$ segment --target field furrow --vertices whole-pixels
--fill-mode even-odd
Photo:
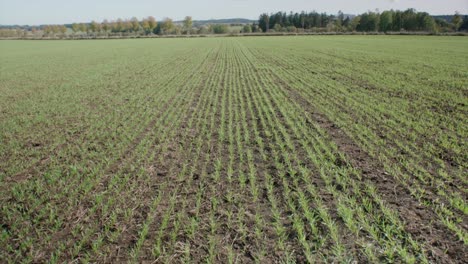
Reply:
[[[468,259],[467,115],[468,109],[467,41],[464,37],[356,36],[270,37],[106,40],[102,41],[12,41],[0,43],[0,79],[0,262],[11,263],[75,262],[112,263],[463,263]]]

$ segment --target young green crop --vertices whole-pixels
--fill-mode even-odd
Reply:
[[[0,42],[0,202],[0,254],[6,263],[61,262],[90,262],[279,263],[336,262],[401,263],[463,262],[466,251],[467,138],[466,105],[468,46],[465,38],[392,36],[314,36],[310,37],[267,37],[82,41]]]

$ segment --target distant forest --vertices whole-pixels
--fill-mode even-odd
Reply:
[[[351,32],[355,31],[360,32],[416,31],[435,32],[439,32],[464,31],[468,30],[468,16],[462,16],[457,13],[452,16],[443,16],[435,17],[425,12],[418,12],[414,9],[408,9],[404,11],[393,10],[381,12],[368,12],[357,16],[345,15],[341,11],[336,15],[329,15],[325,13],[310,12],[292,13],[279,12],[272,14],[262,14],[258,22],[260,28],[264,31],[281,31],[314,30],[319,30],[331,32]]]
[[[193,35],[226,34],[273,33],[277,32],[298,33],[319,33],[326,32],[330,33],[355,32],[421,32],[440,33],[464,31],[468,31],[468,15],[455,14],[450,16],[433,16],[425,12],[418,12],[414,9],[408,9],[404,11],[394,10],[379,12],[368,12],[358,15],[347,15],[341,12],[336,15],[314,12],[289,13],[281,12],[260,15],[258,21],[253,21],[245,19],[231,19],[196,21],[192,20],[192,17],[188,16],[182,21],[174,21],[168,17],[159,22],[152,16],[140,20],[135,17],[128,19],[105,20],[101,22],[93,21],[86,23],[77,23],[61,25],[23,26],[0,26],[0,37],[5,38],[91,38],[156,36],[154,35]]]

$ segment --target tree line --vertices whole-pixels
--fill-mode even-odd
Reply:
[[[468,30],[468,17],[463,18],[457,12],[452,18],[450,22],[443,19],[436,19],[426,12],[418,12],[414,9],[408,9],[404,11],[392,10],[381,12],[376,11],[374,12],[370,11],[356,16],[346,15],[341,11],[336,15],[330,15],[326,13],[310,12],[292,13],[280,12],[269,14],[265,13],[260,15],[258,22],[260,29],[265,32],[273,32],[284,31],[288,32],[307,31],[351,32],[355,31],[364,32],[412,31],[441,32],[450,32],[462,30]]]
[[[110,36],[133,36],[152,35],[156,34],[161,35],[204,34],[224,34],[229,33],[229,25],[223,24],[213,24],[194,27],[192,17],[186,16],[182,22],[175,22],[170,18],[166,18],[159,22],[154,17],[150,16],[140,20],[135,17],[128,19],[123,19],[119,18],[115,20],[110,21],[106,19],[102,22],[92,21],[88,23],[75,23],[68,25],[44,25],[40,27],[33,27],[26,29],[12,28],[4,29],[0,29],[0,37],[27,37],[29,35],[45,37],[85,36],[99,36],[103,37]]]
[[[370,11],[356,16],[346,15],[340,11],[336,16],[325,13],[311,12],[290,13],[280,12],[269,14],[265,13],[260,15],[258,21],[251,24],[237,25],[220,24],[194,25],[193,17],[187,16],[183,21],[175,22],[170,18],[166,18],[159,22],[154,17],[150,16],[140,20],[135,17],[128,19],[105,20],[101,22],[93,21],[86,23],[75,23],[68,25],[44,25],[40,27],[18,28],[0,28],[0,37],[80,37],[138,36],[153,35],[170,35],[195,34],[199,35],[237,33],[287,32],[395,32],[406,31],[413,32],[417,31],[432,32],[445,32],[468,31],[468,16],[463,17],[456,12],[450,19],[435,18],[426,12],[418,12],[414,9],[408,9],[404,11],[394,10],[379,12]]]
[[[187,16],[183,21],[176,23],[170,18],[166,18],[159,23],[154,17],[150,16],[139,21],[136,17],[129,19],[119,19],[112,21],[105,20],[101,22],[92,21],[89,23],[75,23],[70,26],[73,35],[82,35],[80,34],[93,35],[151,35],[156,34],[161,35],[204,34],[224,34],[229,32],[229,28],[228,25],[220,24],[216,24],[198,27],[193,27],[193,20],[191,16]]]

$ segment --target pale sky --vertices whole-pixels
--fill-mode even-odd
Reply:
[[[151,16],[161,19],[167,17],[179,20],[188,15],[192,16],[194,20],[229,18],[240,18],[257,19],[262,12],[293,11],[311,11],[326,12],[330,14],[335,14],[340,10],[347,14],[356,14],[377,9],[381,10],[414,8],[420,11],[424,11],[434,14],[453,14],[456,10],[463,14],[468,14],[468,0],[329,0],[325,1],[317,0],[163,0],[135,0],[131,1],[117,0],[81,0],[75,1],[53,0],[0,0],[0,24],[13,24],[28,25],[45,24],[57,24],[77,22],[88,22],[92,20],[101,21],[105,19],[130,18],[134,16],[140,18]]]

